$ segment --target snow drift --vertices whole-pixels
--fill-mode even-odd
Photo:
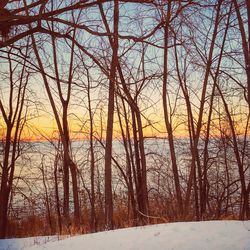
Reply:
[[[36,237],[20,239],[16,239],[0,240],[0,250],[19,250],[23,249],[32,250],[48,249],[53,250],[109,250],[113,249],[118,250],[140,250],[185,249],[199,250],[203,249],[224,250],[250,250],[250,221],[208,221],[204,222],[185,222],[161,224],[148,226],[122,229],[91,234],[75,236],[62,239],[57,236],[43,237]]]

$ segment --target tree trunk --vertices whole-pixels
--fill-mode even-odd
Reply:
[[[110,74],[109,89],[108,106],[107,129],[106,137],[105,156],[105,219],[106,229],[109,230],[113,229],[113,209],[112,186],[112,168],[111,164],[112,154],[113,127],[114,112],[115,90],[116,76],[116,72],[118,61],[118,34],[119,12],[119,0],[114,0],[114,36],[112,46],[113,54],[112,58]]]
[[[174,177],[175,189],[177,198],[177,202],[178,212],[179,216],[182,217],[183,211],[183,205],[179,176],[175,150],[173,132],[171,122],[169,118],[168,106],[167,97],[167,89],[168,67],[168,47],[169,33],[169,29],[171,14],[171,1],[168,2],[168,7],[167,14],[164,27],[164,59],[163,80],[162,91],[163,101],[163,105],[165,124],[167,130],[168,140],[169,144],[171,161],[172,165],[172,169]]]
[[[58,167],[58,153],[55,158],[54,167],[54,173],[55,189],[56,206],[57,218],[59,230],[60,235],[62,232],[62,223],[61,219],[60,202],[58,186],[58,179],[57,175]]]

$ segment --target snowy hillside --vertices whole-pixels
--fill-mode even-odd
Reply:
[[[199,249],[238,250],[236,249],[250,250],[250,221],[208,221],[206,222],[186,222],[162,224],[150,226],[123,229],[79,236],[70,237],[65,239],[60,239],[56,236],[50,237],[41,237],[21,239],[0,240],[0,250],[19,250],[23,249],[36,250],[44,249],[57,250],[106,250],[115,249],[120,250],[135,249],[147,250],[178,249],[191,249],[189,250]]]

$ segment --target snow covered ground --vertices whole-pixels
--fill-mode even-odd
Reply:
[[[182,249],[203,250],[208,249],[217,250],[250,250],[250,221],[208,221],[206,222],[184,222],[163,224],[141,227],[123,229],[71,237],[62,239],[58,236],[46,237],[38,237],[19,239],[0,240],[0,250],[22,250],[20,249],[35,250],[47,249],[54,250],[114,250],[145,250]]]

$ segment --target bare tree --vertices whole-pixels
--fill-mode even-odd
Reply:
[[[119,0],[114,0],[114,21],[113,25],[114,29],[114,33],[111,46],[113,51],[112,57],[109,80],[110,78],[109,85],[108,111],[107,124],[106,140],[105,153],[105,209],[106,229],[113,229],[113,212],[112,189],[112,171],[111,167],[112,151],[113,129],[114,110],[115,100],[115,93],[116,79],[117,75],[116,74],[118,62],[118,45],[119,47],[118,41],[119,7]],[[102,9],[101,4],[100,7]]]
[[[25,66],[25,62],[21,66],[12,61],[10,54],[11,50],[7,50],[8,58],[8,74],[4,82],[8,87],[8,99],[4,98],[0,98],[0,108],[1,112],[6,128],[5,132],[5,136],[3,148],[4,151],[3,160],[0,164],[1,170],[1,178],[0,201],[1,204],[0,209],[0,238],[5,238],[7,231],[8,213],[8,209],[13,182],[15,170],[16,162],[21,153],[20,148],[21,138],[23,130],[26,120],[27,108],[26,91],[29,80],[29,74],[26,70]],[[26,49],[26,56],[28,52],[28,49]]]

